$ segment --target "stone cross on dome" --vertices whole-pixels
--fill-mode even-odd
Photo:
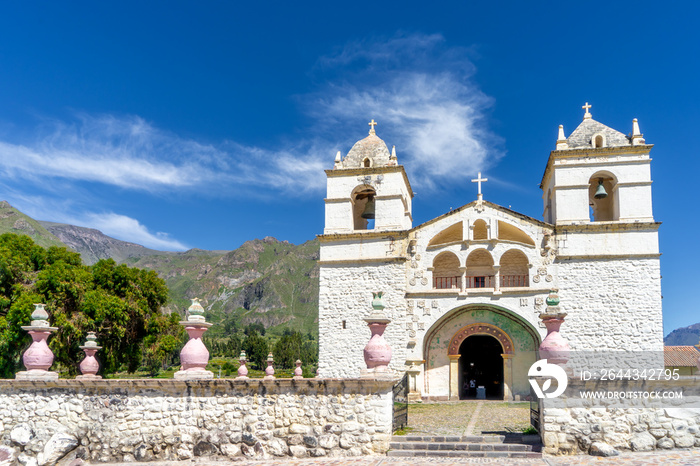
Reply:
[[[478,200],[481,201],[483,200],[482,189],[482,185],[481,187],[482,182],[485,182],[489,180],[486,178],[482,178],[481,176],[481,172],[478,172],[478,176],[477,179],[472,179],[471,182],[479,183],[478,184]]]
[[[584,119],[590,119],[592,118],[592,114],[588,111],[592,107],[587,101],[586,104],[581,108],[585,109]]]
[[[374,126],[375,127],[378,123],[373,120],[375,119],[372,119],[370,123],[367,124],[371,126],[371,127],[369,134],[376,134]]]

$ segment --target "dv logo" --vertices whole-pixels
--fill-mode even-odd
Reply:
[[[568,382],[568,378],[565,372],[560,366],[553,364],[549,364],[546,359],[542,359],[535,362],[530,368],[528,372],[529,382],[538,398],[554,398],[560,396],[566,389]],[[554,392],[546,393],[551,385],[552,379],[556,379],[558,386]],[[540,388],[538,381],[534,377],[542,378],[547,377]]]

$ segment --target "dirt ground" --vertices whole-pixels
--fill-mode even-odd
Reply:
[[[431,403],[417,403],[409,404],[407,433],[445,435],[470,435],[503,434],[515,432],[522,432],[530,426],[529,410],[530,406],[528,402],[508,403],[500,401],[479,401],[471,400],[467,401]],[[471,421],[472,428],[471,432],[467,433]],[[480,403],[478,414],[474,417]]]

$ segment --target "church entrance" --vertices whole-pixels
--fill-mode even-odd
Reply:
[[[459,384],[461,388],[459,392],[459,399],[498,399],[503,400],[504,396],[503,389],[504,375],[503,348],[497,339],[489,335],[471,335],[462,342],[459,349]]]

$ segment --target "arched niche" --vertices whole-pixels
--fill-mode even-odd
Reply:
[[[611,173],[606,171],[600,171],[591,176],[588,181],[590,216],[591,222],[608,221],[614,221],[619,220],[619,202],[617,188],[617,177]],[[604,191],[607,196],[596,198],[596,194]]]
[[[363,218],[362,215],[367,206],[368,202],[374,202],[374,198],[376,197],[376,191],[370,185],[360,185],[353,190],[351,197],[353,209],[352,208],[353,224],[354,230],[367,230],[369,225],[374,225],[373,224],[373,219],[371,224],[369,219]]]
[[[445,251],[436,256],[433,262],[433,287],[436,289],[446,289],[461,288],[461,275],[459,258],[452,252]]]
[[[474,222],[473,227],[473,240],[488,240],[488,230],[486,222],[483,219],[479,219]]]
[[[510,249],[501,256],[499,262],[500,267],[499,272],[501,287],[525,287],[529,286],[529,262],[525,253],[517,249]]]
[[[459,222],[443,230],[433,237],[428,244],[428,248],[438,246],[455,242],[462,241],[463,237],[463,223]]]
[[[531,237],[518,227],[502,221],[498,221],[498,239],[503,240],[517,242],[533,246],[535,246],[535,242]]]
[[[485,249],[476,249],[469,254],[466,263],[466,288],[494,288],[494,276],[495,272],[493,267],[494,261],[490,253]]]

